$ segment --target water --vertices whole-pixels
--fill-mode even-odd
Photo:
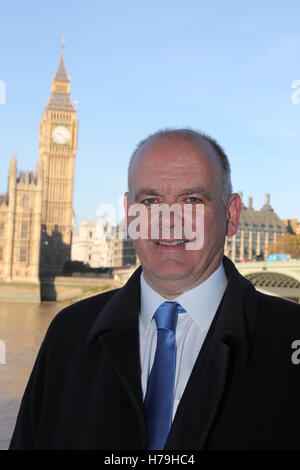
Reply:
[[[46,303],[40,304],[4,303],[0,302],[0,340],[5,341],[6,351],[6,364],[2,365],[0,360],[0,450],[7,449],[9,445],[10,440],[14,427],[22,396],[39,349],[47,329],[52,319],[67,303]]]

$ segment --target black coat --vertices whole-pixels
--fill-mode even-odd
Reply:
[[[300,365],[293,364],[291,357],[294,351],[291,346],[294,340],[300,339],[300,305],[257,292],[252,284],[240,274],[230,260],[224,256],[224,264],[228,280],[228,285],[178,407],[165,449],[300,449]],[[141,268],[138,268],[124,287],[92,297],[67,307],[55,317],[49,328],[40,350],[23,398],[10,449],[100,449],[123,450],[147,448],[147,434],[142,399],[138,322]]]

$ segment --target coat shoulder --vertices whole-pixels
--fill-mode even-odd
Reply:
[[[264,329],[274,333],[277,332],[279,336],[285,333],[291,334],[295,334],[296,332],[300,332],[300,306],[298,303],[282,298],[269,295],[259,292],[257,292],[258,323],[262,326],[263,324]]]
[[[280,316],[289,314],[289,315],[293,316],[296,320],[300,320],[300,304],[283,298],[270,295],[262,293],[257,291],[258,306],[259,310],[265,311],[267,314]]]
[[[77,334],[82,337],[84,332],[88,330],[97,316],[101,315],[101,311],[105,305],[121,288],[111,290],[79,301],[66,307],[57,314],[52,320],[48,329],[46,337],[54,336],[57,340],[60,336],[65,340],[69,337],[76,335]]]

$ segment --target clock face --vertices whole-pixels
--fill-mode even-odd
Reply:
[[[70,132],[68,128],[64,126],[60,125],[59,125],[52,130],[52,138],[55,143],[59,145],[63,145],[67,143],[70,139]]]

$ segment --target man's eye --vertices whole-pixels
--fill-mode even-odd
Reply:
[[[188,197],[185,202],[190,203],[203,203],[203,200],[201,198],[195,197]]]
[[[151,205],[157,203],[157,200],[154,198],[148,198],[142,201],[142,203],[146,205]]]

